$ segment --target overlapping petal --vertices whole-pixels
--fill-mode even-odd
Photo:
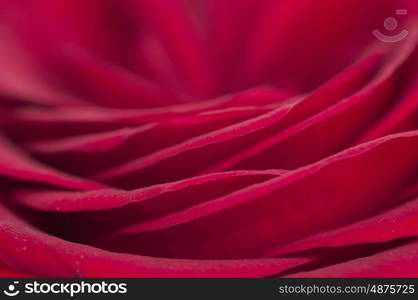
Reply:
[[[416,1],[343,0],[339,1],[247,0],[182,1],[19,0],[0,2],[0,221],[0,276],[109,277],[260,277],[264,276],[311,277],[349,277],[416,276],[418,272],[417,240],[418,236],[418,42]],[[407,9],[407,15],[398,16],[398,26],[408,30],[408,36],[398,43],[385,43],[372,36],[373,29],[384,30],[383,21],[396,13],[396,9]]]

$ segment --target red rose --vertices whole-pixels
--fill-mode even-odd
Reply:
[[[416,1],[398,0],[298,0],[122,1],[80,0],[64,1],[42,0],[1,1],[0,6],[0,116],[0,275],[7,276],[168,277],[349,276],[418,276],[418,66]]]

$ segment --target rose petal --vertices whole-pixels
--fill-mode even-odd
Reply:
[[[35,209],[57,211],[63,212],[70,211],[102,210],[120,207],[129,204],[143,201],[161,196],[168,193],[169,195],[167,201],[173,202],[172,207],[179,209],[180,205],[175,202],[184,201],[185,195],[178,197],[172,192],[186,190],[195,186],[199,189],[191,194],[200,193],[199,200],[194,198],[193,202],[200,202],[205,198],[215,192],[224,194],[227,189],[235,190],[240,185],[250,185],[274,177],[284,174],[287,171],[281,170],[264,170],[260,171],[233,171],[221,173],[214,173],[206,175],[184,179],[180,181],[151,186],[130,191],[124,191],[112,189],[104,189],[96,191],[78,192],[80,191],[64,191],[20,188],[15,192],[12,198],[19,203]],[[155,208],[167,206],[167,204],[156,204]],[[153,199],[153,204],[158,203],[158,199]],[[206,183],[210,183],[209,187],[205,187]],[[210,190],[216,187],[216,190]]]
[[[348,70],[339,76],[337,79],[333,80],[320,89],[313,95],[304,100],[300,100],[294,103],[280,106],[274,111],[258,117],[200,136],[194,138],[174,146],[161,150],[150,155],[139,158],[98,174],[96,178],[108,180],[117,177],[125,177],[117,180],[126,183],[126,175],[133,172],[137,172],[142,169],[150,168],[149,172],[157,172],[150,167],[160,162],[166,161],[170,166],[165,165],[164,170],[177,170],[182,163],[176,162],[183,157],[179,154],[187,153],[187,157],[182,158],[190,161],[194,156],[189,152],[196,149],[196,155],[203,156],[209,155],[212,160],[223,154],[224,157],[228,153],[222,153],[218,150],[213,149],[219,145],[221,151],[227,150],[231,153],[233,148],[240,149],[245,145],[252,144],[266,136],[302,119],[315,112],[327,107],[341,97],[349,95],[367,82],[374,70],[376,66],[378,59],[374,56],[353,70]],[[196,161],[193,165],[200,166],[198,165],[205,161]],[[187,172],[194,172],[190,167]],[[204,146],[208,153],[202,151]],[[168,180],[175,180],[179,178],[175,177]],[[144,178],[152,179],[149,175]],[[172,161],[166,160],[172,157]],[[158,170],[157,173],[162,174]]]
[[[139,223],[118,231],[102,246],[125,251],[134,251],[138,253],[158,253],[163,256],[186,257],[254,257],[267,250],[303,237],[365,218],[393,205],[391,201],[392,195],[405,185],[416,174],[418,138],[418,131],[389,136],[360,145],[308,166],[289,172],[278,178],[254,185],[228,195],[155,220]],[[396,164],[391,163],[394,153],[397,158]]]
[[[4,139],[0,137],[0,175],[21,180],[39,182],[70,188],[84,190],[100,189],[104,185],[63,173],[60,171],[41,164],[29,158],[17,148],[9,143]]]
[[[295,273],[288,277],[297,277],[301,278],[312,277],[326,277],[331,278],[336,277],[340,278],[345,277],[358,277],[363,278],[372,277],[377,278],[392,277],[414,277],[418,276],[418,258],[416,255],[418,246],[418,242],[415,240],[402,246],[369,256],[352,260],[347,262],[319,269],[312,271]]]
[[[305,239],[269,251],[263,256],[268,257],[276,256],[288,253],[297,252],[319,247],[342,247],[356,244],[367,243],[379,243],[404,238],[414,237],[418,235],[418,199],[415,199],[390,210],[384,212],[373,217],[334,230],[323,232]]]
[[[235,260],[178,260],[114,253],[83,245],[65,241],[43,233],[18,219],[1,204],[0,209],[0,241],[2,246],[0,250],[0,262],[6,264],[24,272],[30,272],[50,277],[221,277],[258,277],[271,275],[311,260],[311,258]]]

